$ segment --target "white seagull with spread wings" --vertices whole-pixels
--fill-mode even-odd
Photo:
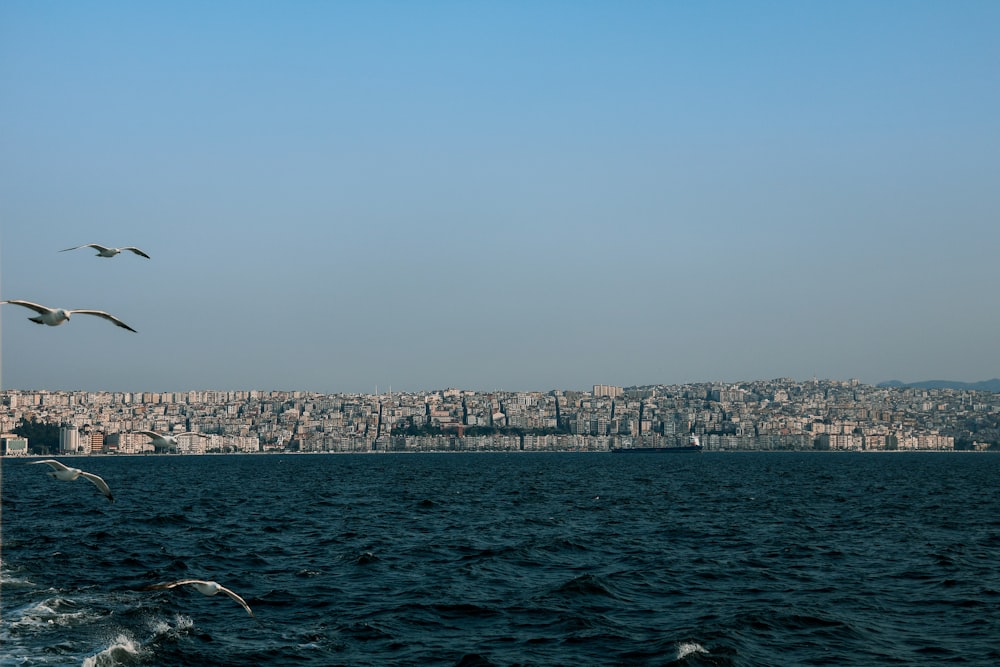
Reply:
[[[117,326],[133,332],[137,331],[119,319],[104,311],[88,309],[73,309],[51,308],[28,301],[18,300],[3,300],[0,304],[10,304],[22,306],[33,310],[40,315],[28,318],[31,322],[52,326],[57,326],[69,321],[72,314],[85,314],[97,316],[109,320]]]
[[[148,436],[152,440],[147,444],[151,444],[156,448],[169,448],[173,449],[178,447],[178,437],[189,435],[208,439],[208,435],[189,431],[170,435],[166,435],[151,431],[138,431],[138,433]]]
[[[56,479],[63,481],[72,481],[82,477],[94,484],[109,501],[114,502],[114,498],[107,483],[99,476],[91,473],[85,472],[77,468],[69,467],[56,460],[49,459],[30,462],[27,464],[47,464],[53,469],[47,474]]]
[[[221,585],[214,581],[210,581],[193,579],[185,579],[178,581],[156,584],[141,588],[140,590],[159,590],[172,589],[179,586],[187,585],[191,586],[204,595],[209,596],[213,596],[220,592],[224,593],[237,602],[244,608],[252,618],[254,615],[250,607],[242,597],[233,591]]]
[[[149,259],[149,255],[137,247],[129,246],[119,248],[111,247],[106,247],[95,243],[91,243],[61,250],[60,252],[64,252],[86,247],[94,248],[98,251],[96,256],[108,258],[113,257],[126,250],[130,251],[139,256]]]

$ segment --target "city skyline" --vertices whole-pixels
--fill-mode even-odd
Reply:
[[[171,391],[250,388],[344,393],[460,387],[479,391],[586,390],[595,382],[626,386],[777,378],[976,382],[1000,376],[994,345],[1000,330],[993,265],[999,244],[1000,92],[993,86],[1000,49],[993,35],[1000,13],[996,3],[849,3],[806,7],[790,2],[702,5],[590,3],[518,5],[242,4],[11,3],[0,6],[0,77],[5,93],[0,135],[0,298],[108,311],[138,331],[130,333],[94,317],[79,317],[58,327],[35,326],[24,308],[2,305],[2,388],[111,391]],[[58,251],[87,243],[140,247],[151,256],[94,257],[92,250]]]
[[[859,382],[822,380],[800,382],[788,378],[732,384],[715,383],[627,388],[594,384],[592,391],[477,392],[457,389],[375,395],[272,391],[109,392],[49,392],[6,390],[0,408],[0,434],[6,435],[0,453],[15,456],[54,453],[57,428],[60,453],[184,453],[301,451],[342,453],[462,451],[607,451],[635,447],[679,447],[696,439],[706,451],[772,450],[799,451],[995,450],[1000,444],[1000,392],[977,389],[871,386]]]

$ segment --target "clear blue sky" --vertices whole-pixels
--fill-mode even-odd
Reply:
[[[3,385],[8,388],[109,390],[270,389],[360,392],[446,388],[523,390],[782,377],[913,381],[929,379],[979,380],[1000,376],[1000,280],[1000,3],[994,1],[700,2],[592,1],[510,2],[43,2],[8,0],[0,4],[0,295],[58,307],[106,309],[139,330],[136,335],[82,314],[58,329],[33,325],[22,307],[2,305]],[[60,249],[89,242],[142,247],[153,259],[124,255],[108,260]]]

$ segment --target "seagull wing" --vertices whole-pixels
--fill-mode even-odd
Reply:
[[[87,247],[94,248],[102,253],[110,249],[95,243],[91,243],[73,247],[61,250],[61,252],[73,250],[81,248]]]
[[[40,460],[27,463],[30,464],[48,464],[52,469],[56,470],[60,470],[64,471],[69,469],[67,466],[55,460]]]
[[[156,439],[162,438],[161,434],[151,431],[138,431],[137,433],[142,434],[140,435],[145,435],[151,438]]]
[[[5,300],[0,303],[5,303],[22,306],[30,309],[40,314],[46,314],[52,312],[52,309],[46,307],[36,303],[20,300]]]
[[[137,331],[117,318],[104,311],[84,309],[70,310],[67,312],[73,313],[86,314],[98,316],[113,322],[117,326],[133,332]]]
[[[123,250],[128,250],[142,257],[149,259],[149,255],[144,252],[138,248],[130,246],[127,246],[120,249]]]
[[[244,599],[233,591],[225,587],[220,585],[219,590],[224,593],[237,602],[244,608],[251,617],[255,616],[254,615],[250,607]]]
[[[160,590],[171,589],[185,585],[189,585],[211,587],[210,592],[206,593],[208,595],[213,595],[217,592],[222,592],[240,604],[247,612],[251,617],[255,617],[251,609],[244,599],[233,591],[217,583],[212,581],[189,579],[185,579],[172,582],[165,582],[142,587],[138,590]]]
[[[98,475],[86,472],[81,472],[80,475],[87,479],[95,485],[109,501],[114,502],[114,498],[107,483]]]
[[[140,590],[160,590],[171,589],[179,586],[191,584],[207,584],[208,582],[201,580],[186,579],[172,582],[167,582],[150,585],[140,588]]]
[[[209,436],[205,434],[196,432],[192,432],[188,431],[183,433],[175,434],[175,437],[185,436],[186,435],[190,435],[204,438],[208,438]]]

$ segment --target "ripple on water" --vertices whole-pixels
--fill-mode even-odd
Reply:
[[[1000,542],[999,495],[967,491],[992,488],[1000,477],[1000,457],[780,454],[706,455],[689,458],[586,455],[491,455],[101,458],[102,477],[128,479],[115,506],[51,503],[52,489],[25,475],[24,466],[4,468],[4,494],[17,493],[17,503],[4,505],[4,621],[0,629],[5,654],[48,664],[292,665],[561,664],[693,665],[958,663],[992,667],[999,662],[993,637],[1000,636],[1000,578],[993,557]],[[242,593],[255,609],[256,621],[226,598],[136,591],[145,584],[188,577],[213,579]],[[137,466],[156,466],[160,474],[136,476]]]

